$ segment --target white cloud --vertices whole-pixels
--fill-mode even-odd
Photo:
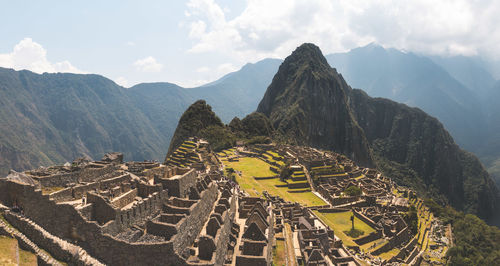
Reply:
[[[131,46],[132,47],[136,45],[136,43],[132,41],[128,41],[126,44],[127,46]]]
[[[119,77],[118,77],[114,79],[115,83],[116,83],[121,86],[125,87],[129,87],[129,81],[125,78],[121,76]]]
[[[236,67],[230,63],[224,63],[226,64],[222,64],[217,67],[217,74],[222,75],[226,74],[230,72],[233,72],[237,70],[237,67]]]
[[[219,52],[241,63],[269,57],[284,57],[303,42],[313,42],[320,46],[325,53],[344,51],[373,42],[389,47],[430,54],[453,55],[458,54],[469,55],[480,54],[493,55],[500,59],[500,51],[497,46],[500,41],[500,15],[500,2],[492,0],[469,1],[465,0],[423,0],[419,1],[389,0],[368,1],[364,0],[285,0],[281,1],[249,0],[243,12],[232,19],[226,19],[224,10],[213,0],[192,0],[187,3],[186,19],[189,23],[183,23],[184,27],[189,27],[189,36],[194,42],[188,51],[192,53]]]
[[[201,67],[195,70],[197,71],[195,72],[202,73],[210,71],[210,68],[208,67]]]
[[[47,50],[43,48],[40,44],[35,42],[30,38],[25,38],[15,45],[11,53],[0,54],[0,67],[12,68],[17,70],[26,69],[37,73],[52,72],[62,72],[81,73],[85,73],[72,65],[69,61],[65,61],[52,63],[47,58]]]
[[[133,63],[137,70],[144,72],[158,72],[162,70],[163,66],[162,64],[158,63],[154,57],[150,56],[147,57],[142,59],[140,59]]]

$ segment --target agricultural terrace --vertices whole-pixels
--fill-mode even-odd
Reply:
[[[326,203],[309,190],[297,190],[297,192],[289,192],[293,191],[288,188],[286,183],[277,178],[257,180],[253,177],[266,177],[277,175],[270,170],[270,165],[262,160],[257,158],[247,157],[243,157],[238,159],[240,161],[229,162],[223,158],[222,161],[226,168],[232,168],[236,171],[241,172],[241,175],[236,175],[236,180],[242,189],[253,196],[261,196],[263,191],[266,191],[273,195],[282,197],[286,201],[297,202],[306,206],[317,206],[326,205]]]
[[[351,231],[351,219],[352,213],[351,211],[331,213],[320,212],[316,210],[312,211],[327,225],[334,230],[336,236],[340,238],[346,246],[357,246],[352,237],[348,236],[345,232]],[[354,225],[355,229],[363,231],[363,234],[358,237],[363,237],[375,231],[376,230],[371,227],[356,217],[354,220]],[[359,247],[366,250],[378,241],[374,241]],[[383,243],[382,242],[375,245],[378,246]]]

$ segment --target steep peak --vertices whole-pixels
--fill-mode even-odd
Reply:
[[[374,166],[367,142],[360,127],[356,123],[348,105],[348,95],[350,88],[341,76],[327,62],[320,49],[314,44],[307,43],[298,47],[291,55],[286,58],[273,79],[258,107],[257,111],[267,116],[276,130],[285,136],[286,140],[292,143],[334,150],[348,155],[363,166]]]
[[[326,59],[323,55],[319,47],[311,43],[304,43],[298,47],[293,51],[291,55],[286,58],[283,64],[294,64],[303,65],[305,64],[311,66],[315,65],[317,66],[321,65],[330,68]]]
[[[207,104],[205,100],[199,100],[194,103],[190,105],[186,111],[183,114],[180,119],[173,137],[172,138],[171,142],[167,156],[172,152],[179,146],[181,145],[184,140],[190,137],[193,137],[198,135],[200,131],[211,126],[216,126],[223,127],[224,125],[221,120],[212,110],[211,106]]]

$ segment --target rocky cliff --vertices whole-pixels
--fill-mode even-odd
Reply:
[[[351,90],[342,77],[336,70],[330,67],[318,47],[312,44],[304,44],[299,47],[283,62],[258,107],[257,111],[267,115],[270,119],[275,129],[284,136],[286,140],[292,143],[327,149],[348,155],[363,166],[374,166],[373,161],[367,140],[364,135],[363,131],[357,123],[348,103],[348,96]]]
[[[472,154],[461,149],[439,121],[417,108],[413,108],[382,98],[371,98],[364,91],[355,89],[350,95],[350,104],[357,120],[369,142],[379,169],[400,183],[418,188],[421,192],[425,191],[430,196],[443,202],[448,202],[456,208],[470,213],[474,213],[488,220],[492,219],[498,206],[499,192],[492,180],[477,158]]]
[[[476,157],[460,148],[438,120],[417,109],[382,98],[372,98],[360,90],[352,90],[337,71],[329,66],[318,47],[311,44],[303,44],[288,57],[280,67],[257,110],[267,115],[278,132],[284,136],[289,142],[327,149],[346,154],[361,165],[368,166],[376,165],[385,174],[396,180],[399,184],[409,186],[444,203],[449,203],[458,209],[477,214],[491,222],[499,207],[500,192]]]

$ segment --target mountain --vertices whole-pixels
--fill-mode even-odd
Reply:
[[[211,106],[207,104],[204,100],[199,100],[194,103],[188,107],[181,117],[176,128],[173,138],[171,139],[170,146],[168,151],[167,156],[176,149],[188,138],[197,136],[202,137],[200,134],[202,130],[212,126],[213,127],[224,127],[224,125],[221,121],[219,117],[213,112]]]
[[[267,90],[257,110],[267,115],[277,130],[292,142],[345,153],[358,162],[366,163],[368,159],[372,160],[384,174],[393,178],[400,184],[411,186],[418,191],[442,202],[448,202],[458,209],[477,214],[491,221],[499,208],[500,193],[481,164],[475,156],[459,148],[440,122],[419,109],[385,99],[369,97],[364,91],[351,89],[337,71],[329,66],[318,47],[312,44],[303,44],[285,59]]]
[[[145,113],[156,123],[164,125],[168,124],[173,125],[170,129],[172,133],[179,118],[182,113],[190,104],[199,99],[204,99],[209,103],[224,122],[228,122],[235,116],[243,117],[248,114],[254,111],[258,103],[282,61],[278,59],[265,59],[253,64],[249,63],[245,65],[238,71],[228,74],[216,81],[199,87],[191,88],[183,88],[170,83],[143,83],[129,88],[136,97],[140,108],[146,108]],[[150,102],[154,102],[153,106],[147,106]]]
[[[472,154],[461,149],[455,143],[450,135],[439,121],[417,108],[413,108],[382,98],[371,98],[365,92],[356,89],[352,91],[350,99],[351,106],[358,122],[363,129],[372,149],[375,159],[380,170],[400,183],[417,187],[419,191],[427,191],[428,195],[438,199],[442,202],[448,202],[457,209],[470,213],[474,213],[488,220],[492,220],[499,206],[497,202],[500,198],[499,191],[478,159]]]
[[[365,90],[370,96],[386,98],[412,106],[420,108],[429,114],[438,118],[445,126],[459,144],[469,150],[475,151],[482,146],[487,133],[483,130],[476,130],[487,128],[487,122],[483,111],[481,102],[477,94],[457,80],[442,67],[426,57],[393,49],[386,49],[373,43],[364,47],[357,48],[345,53],[331,54],[326,56],[329,63],[340,71],[351,86]],[[470,80],[469,84],[476,84],[473,77],[464,77],[463,80]],[[462,73],[466,70],[456,70],[452,73]],[[487,73],[481,73],[487,76]]]
[[[462,56],[451,56],[447,57],[439,56],[431,56],[430,59],[443,68],[455,79],[477,94],[480,100],[484,100],[484,97],[492,87],[496,81],[490,72],[485,68],[484,63],[479,58]]]
[[[119,151],[124,153],[127,158],[137,160],[152,158],[162,152],[161,148],[167,141],[161,138],[159,133],[141,111],[137,109],[124,89],[110,80],[98,75],[54,74],[36,74],[29,71],[15,71],[10,69],[0,68],[0,165],[0,171],[2,175],[12,168],[19,170],[69,161],[79,156],[86,155],[97,158],[110,151]]]
[[[0,176],[5,175],[11,169],[24,170],[46,165],[61,164],[83,155],[99,159],[105,152],[112,151],[123,152],[127,160],[162,160],[173,136],[177,123],[183,112],[191,103],[199,99],[204,99],[214,106],[214,110],[222,114],[223,121],[227,122],[235,116],[244,116],[254,111],[267,86],[270,82],[281,61],[277,59],[266,59],[253,64],[247,64],[238,71],[229,74],[217,81],[201,87],[187,89],[170,83],[143,83],[127,89],[117,85],[107,78],[97,75],[63,74],[38,74],[28,71],[15,71],[10,69],[0,68]]]
[[[366,138],[356,121],[347,103],[348,99],[349,88],[343,79],[334,69],[330,68],[326,60],[321,53],[318,47],[311,44],[304,44],[298,48],[283,62],[258,107],[257,111],[267,115],[275,128],[289,140],[297,144],[324,148],[348,155],[362,165],[373,166],[373,162]]]

